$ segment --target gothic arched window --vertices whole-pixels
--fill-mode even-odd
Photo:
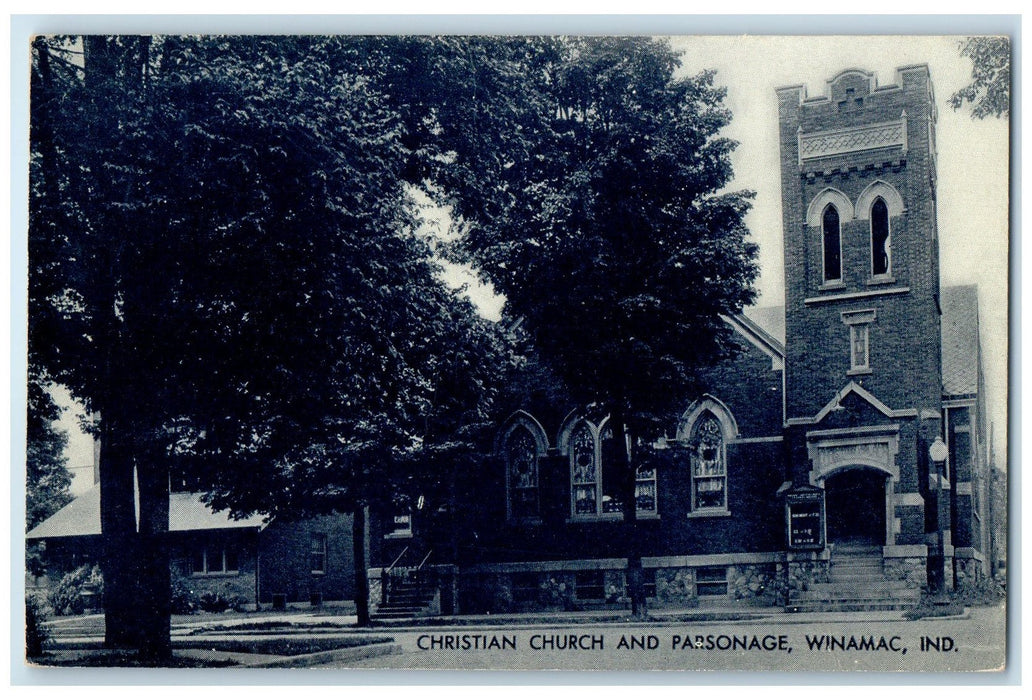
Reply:
[[[594,515],[599,513],[599,480],[598,459],[594,435],[586,423],[581,423],[572,434],[570,442],[572,501],[574,515]]]
[[[725,442],[721,424],[717,417],[709,410],[700,414],[692,428],[690,441],[691,451],[692,510],[727,510],[727,478]]]
[[[517,425],[507,435],[505,443],[505,454],[507,466],[507,476],[510,518],[530,518],[539,516],[538,479],[538,445],[530,431],[524,425]]]
[[[871,229],[872,267],[872,276],[878,276],[889,275],[891,255],[888,207],[883,198],[877,197],[871,207],[870,223]]]
[[[822,216],[823,260],[824,279],[826,283],[840,281],[842,277],[841,262],[841,249],[840,220],[838,211],[834,205],[829,204],[824,210]]]

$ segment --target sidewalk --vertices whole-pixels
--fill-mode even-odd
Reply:
[[[788,613],[779,608],[733,609],[727,608],[654,609],[646,621],[633,620],[628,611],[580,611],[494,615],[467,615],[399,620],[364,628],[356,627],[357,617],[349,614],[327,615],[325,611],[300,611],[264,612],[229,616],[215,615],[176,616],[172,625],[172,639],[176,657],[230,667],[277,668],[344,663],[366,658],[401,653],[401,647],[391,635],[431,629],[450,630],[477,627],[502,627],[510,629],[546,628],[567,625],[592,628],[613,626],[669,627],[687,624],[698,625],[759,624],[784,625],[842,623],[890,623],[903,621],[903,611],[831,612]],[[55,658],[72,658],[76,655],[100,655],[103,651],[103,616],[94,615],[75,618],[57,618],[50,623],[54,638],[50,646]],[[289,645],[289,641],[322,647],[308,654],[266,653],[260,650],[279,644]],[[354,646],[362,637],[372,643]],[[335,640],[341,643],[341,648],[333,648]],[[251,650],[240,649],[249,644],[254,646]]]

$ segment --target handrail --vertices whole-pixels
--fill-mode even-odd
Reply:
[[[433,551],[434,550],[430,549],[425,556],[418,566],[416,568],[417,571],[420,570],[430,557]]]
[[[385,569],[384,573],[389,574],[401,559],[407,552],[409,548],[407,545],[389,566]]]

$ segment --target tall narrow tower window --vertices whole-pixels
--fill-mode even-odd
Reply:
[[[890,271],[890,241],[888,208],[884,200],[879,196],[872,205],[870,218],[871,224],[872,270],[873,277],[888,275]]]
[[[829,204],[825,209],[822,216],[824,282],[838,282],[842,279],[841,262],[841,244],[839,212],[834,206]]]

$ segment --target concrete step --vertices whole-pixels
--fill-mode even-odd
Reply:
[[[805,591],[794,592],[791,597],[791,602],[826,602],[830,603],[853,602],[857,603],[882,600],[899,601],[910,603],[916,603],[920,598],[919,593],[909,590],[874,590],[865,592],[839,591],[830,590],[820,591],[809,590]]]
[[[911,602],[902,600],[882,599],[883,600],[824,602],[814,602],[810,601],[790,604],[785,608],[786,612],[856,612],[902,610],[910,607]]]
[[[850,581],[814,583],[809,584],[807,588],[811,591],[837,591],[845,593],[854,593],[859,594],[874,591],[890,592],[909,591],[914,590],[904,581],[892,581],[881,578],[871,581]]]

